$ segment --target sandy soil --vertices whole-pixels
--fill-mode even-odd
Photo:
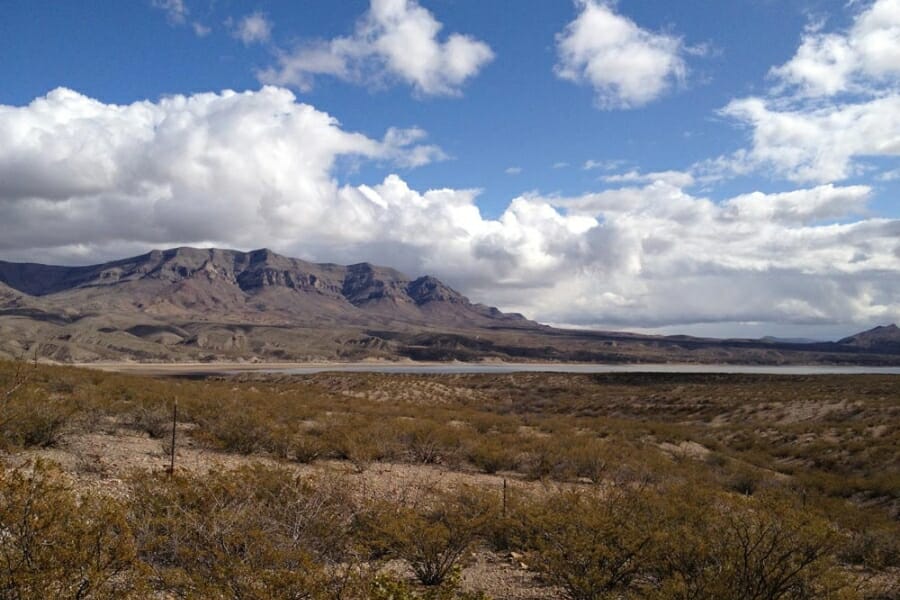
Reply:
[[[176,470],[198,472],[233,469],[245,465],[260,463],[285,467],[304,475],[328,478],[335,477],[347,482],[358,493],[366,496],[399,499],[431,489],[446,490],[468,485],[497,490],[499,496],[503,487],[504,476],[454,471],[439,466],[384,463],[372,463],[361,473],[345,461],[318,461],[310,465],[280,462],[265,457],[228,454],[199,447],[187,434],[183,427],[179,436],[176,457]],[[71,434],[65,437],[57,447],[24,451],[0,457],[10,467],[19,466],[38,458],[57,462],[71,478],[76,488],[104,493],[114,497],[125,497],[128,493],[127,479],[134,470],[165,471],[170,460],[165,450],[167,440],[151,439],[145,434],[118,427],[114,421],[108,421],[103,432]],[[558,597],[558,593],[540,582],[518,554],[502,555],[483,549],[473,553],[462,575],[463,589],[484,592],[496,600],[545,600]],[[544,484],[507,478],[509,488],[540,488]]]

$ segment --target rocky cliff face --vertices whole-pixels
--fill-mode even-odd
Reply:
[[[412,302],[405,290],[409,279],[397,272],[390,269],[376,267],[368,263],[361,263],[346,267],[343,276],[341,291],[343,297],[353,305],[358,307],[382,301],[404,304]]]
[[[108,311],[117,312],[178,313],[183,317],[209,318],[218,314],[236,318],[249,317],[292,319],[338,318],[342,315],[358,323],[368,311],[383,318],[434,323],[470,321],[473,326],[484,326],[487,321],[526,322],[520,315],[506,315],[498,310],[471,303],[466,297],[429,275],[414,280],[393,269],[363,263],[347,266],[314,263],[282,256],[266,249],[244,252],[216,249],[177,248],[168,250],[156,250],[140,256],[92,266],[72,267],[0,262],[0,283],[12,292],[43,299],[44,303],[87,312]],[[427,305],[427,314],[418,310]]]
[[[407,295],[418,305],[423,305],[432,302],[445,302],[453,304],[466,304],[469,300],[434,277],[428,276],[423,276],[409,283],[406,288]]]

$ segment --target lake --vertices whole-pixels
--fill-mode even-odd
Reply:
[[[310,374],[328,372],[388,373],[399,374],[499,374],[537,372],[598,374],[596,373],[648,373],[747,374],[799,375],[834,374],[883,374],[900,375],[900,367],[803,365],[781,366],[664,364],[548,364],[524,363],[482,364],[478,363],[416,364],[353,363],[349,364],[328,364],[265,369],[254,371],[278,374]],[[220,373],[240,373],[245,369],[216,369]]]

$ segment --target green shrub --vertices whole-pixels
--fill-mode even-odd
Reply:
[[[214,413],[204,415],[197,420],[201,430],[197,436],[223,451],[248,455],[258,451],[268,450],[273,446],[272,437],[272,431],[273,421],[269,420],[264,412],[247,407],[241,407],[235,401],[222,406]]]
[[[440,585],[428,587],[424,590],[418,590],[408,583],[394,576],[383,574],[376,577],[372,584],[369,600],[490,600],[488,596],[481,592],[465,592],[460,589],[460,571],[457,567],[448,575]]]
[[[352,502],[335,486],[313,486],[283,470],[254,465],[230,472],[191,477],[177,475],[173,477],[140,475],[132,481],[134,493],[130,509],[142,558],[153,568],[155,588],[197,598],[325,598],[337,589],[353,589],[363,584],[364,572],[354,557],[350,532],[353,516]]]
[[[171,408],[159,403],[144,402],[135,407],[128,417],[128,425],[135,430],[143,432],[153,439],[161,439],[171,435],[171,431],[173,422],[173,413]]]
[[[675,493],[667,505],[662,536],[656,547],[655,578],[660,582],[652,597],[662,599],[687,600],[734,600],[777,599],[805,600],[855,597],[832,558],[838,537],[827,522],[779,497],[768,495],[753,499],[706,495],[695,488]]]
[[[376,422],[362,418],[334,418],[325,426],[321,438],[323,445],[332,457],[349,461],[359,473],[364,472],[372,462],[392,459],[397,457],[399,431],[392,427],[390,423]]]
[[[493,500],[470,490],[463,490],[455,493],[441,493],[432,498],[423,499],[419,505],[410,507],[392,503],[382,502],[376,505],[363,521],[362,536],[376,555],[382,554],[402,559],[408,563],[421,583],[428,586],[441,585],[461,563],[474,543],[483,535],[486,525],[496,514],[496,506]]]
[[[311,463],[321,456],[324,451],[324,447],[321,441],[317,437],[305,434],[297,434],[291,442],[289,458],[303,464]]]
[[[492,474],[502,471],[513,470],[517,465],[515,450],[510,448],[509,444],[498,438],[493,436],[477,439],[469,443],[465,451],[465,459],[485,473]]]
[[[649,501],[641,494],[624,489],[603,492],[566,491],[553,495],[529,515],[528,564],[540,572],[546,580],[559,588],[565,597],[574,600],[618,599],[631,592],[633,582],[648,570],[652,553],[655,520]]]
[[[0,479],[0,595],[11,600],[42,600],[46,598],[75,599],[92,599],[143,598],[143,573],[137,557],[135,542],[121,506],[112,500],[91,494],[80,498],[73,492],[58,469],[46,463],[36,462],[12,471],[2,471]]]
[[[730,475],[725,482],[726,489],[746,496],[750,496],[754,494],[760,486],[762,480],[760,475],[752,471],[747,468],[743,468]]]
[[[853,564],[862,565],[875,571],[900,567],[900,538],[895,527],[886,526],[870,526],[862,531],[850,532],[838,549],[838,554],[841,559]]]
[[[461,444],[457,430],[444,426],[440,426],[433,422],[426,422],[416,421],[404,427],[400,436],[402,444],[405,448],[411,462],[423,464],[454,463]]]
[[[70,400],[56,396],[51,396],[39,388],[26,388],[21,390],[0,408],[0,435],[6,444],[16,447],[50,447],[58,443],[66,427],[70,422],[77,409]]]

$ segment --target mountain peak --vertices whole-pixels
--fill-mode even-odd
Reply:
[[[252,250],[246,253],[249,258],[251,263],[266,262],[284,258],[284,257],[267,248],[259,248],[261,249]]]
[[[900,348],[900,328],[895,324],[890,324],[875,327],[843,339],[838,342],[839,344],[870,349],[882,349],[886,351],[893,351]]]
[[[177,315],[184,319],[290,323],[315,321],[364,322],[375,318],[422,324],[489,324],[512,318],[498,310],[473,304],[464,296],[429,274],[414,280],[394,269],[363,262],[347,266],[313,263],[280,255],[267,248],[245,251],[210,248],[178,247],[154,250],[142,255],[92,266],[70,267],[0,262],[0,284],[28,296],[42,296],[48,303],[101,313],[109,312]]]
[[[432,302],[438,302],[465,303],[469,301],[466,298],[433,276],[427,275],[419,278],[409,283],[407,287],[407,292],[417,305],[423,305]]]

